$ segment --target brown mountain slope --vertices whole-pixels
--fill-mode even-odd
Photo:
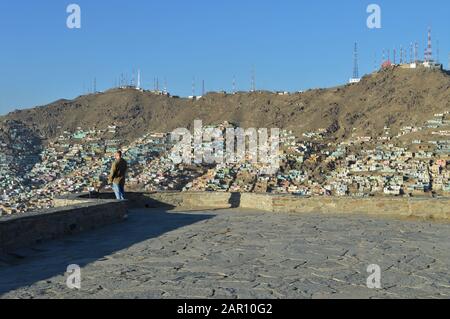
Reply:
[[[149,131],[158,131],[165,132],[180,127],[191,127],[195,119],[201,119],[205,124],[222,122],[226,120],[236,123],[243,127],[276,127],[290,129],[298,136],[305,132],[312,131],[322,128],[327,130],[338,139],[349,135],[354,127],[359,134],[376,136],[382,133],[384,126],[390,126],[394,131],[405,125],[421,125],[436,113],[441,113],[450,109],[450,76],[446,72],[426,70],[411,70],[397,68],[386,70],[364,77],[359,84],[343,86],[338,88],[311,90],[300,94],[280,95],[268,92],[262,92],[231,94],[209,93],[198,101],[170,98],[132,89],[115,89],[102,93],[83,96],[70,101],[61,100],[42,107],[14,112],[0,118],[0,120],[13,119],[35,127],[41,134],[50,138],[57,136],[64,130],[74,130],[78,127],[87,128],[103,128],[113,124],[119,125],[121,137],[130,140],[140,136]]]

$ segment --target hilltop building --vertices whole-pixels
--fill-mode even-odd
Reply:
[[[411,63],[400,64],[396,65],[391,64],[388,66],[398,66],[405,69],[417,69],[421,68],[432,69],[442,70],[443,69],[443,65],[432,60],[430,61],[419,61]],[[383,63],[383,68],[386,67]]]

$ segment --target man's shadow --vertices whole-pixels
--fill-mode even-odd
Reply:
[[[241,193],[231,193],[230,200],[229,198],[229,203],[231,206],[231,208],[238,208],[240,207],[241,199]]]

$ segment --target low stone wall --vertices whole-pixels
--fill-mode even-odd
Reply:
[[[266,211],[277,213],[290,213],[361,214],[398,217],[412,217],[426,219],[450,220],[450,198],[404,198],[397,197],[393,198],[385,197],[362,198],[344,197],[306,197],[287,195],[280,195],[245,193],[240,194],[232,193],[192,192],[174,192],[168,193],[142,194],[145,198],[176,207],[182,207],[187,209],[204,208],[220,209],[236,207]]]
[[[126,203],[107,200],[86,200],[66,199],[63,203],[71,204],[71,206],[55,208],[40,212],[9,216],[3,216],[0,220],[0,253],[4,253],[10,251],[20,248],[31,246],[46,240],[54,239],[92,229],[97,228],[109,224],[120,222],[125,219],[127,210]],[[63,202],[59,202],[60,207]]]
[[[446,198],[386,198],[382,197],[374,198],[357,198],[315,197],[307,198],[287,196],[273,196],[273,204],[272,211],[278,213],[315,213],[338,214],[362,214],[399,217],[413,217],[431,219],[446,219],[450,220],[450,199]]]
[[[0,217],[0,253],[32,245],[45,240],[54,239],[92,229],[113,223],[121,222],[125,219],[128,208],[149,207],[183,208],[188,210],[203,209],[220,209],[235,208],[252,209],[277,213],[288,213],[345,214],[361,214],[398,217],[408,217],[450,221],[450,198],[367,198],[305,197],[286,195],[256,194],[252,193],[176,192],[162,192],[160,193],[127,193],[128,201],[122,203],[112,199],[113,194],[99,194],[97,199],[90,198],[86,195],[73,195],[55,200],[56,208],[40,212]]]
[[[397,197],[377,197],[367,198],[345,197],[304,197],[300,196],[246,193],[206,192],[159,192],[157,193],[128,193],[127,196],[129,208],[150,207],[165,207],[169,209],[177,207],[190,210],[201,209],[220,209],[235,208],[252,209],[277,213],[295,213],[340,214],[355,214],[400,217],[411,217],[425,219],[450,220],[450,198],[419,198]],[[80,201],[86,200],[85,196],[74,196],[70,199],[62,200],[60,204],[70,203],[71,200]],[[100,194],[99,198],[113,198],[113,194]]]
[[[267,211],[273,211],[273,207],[274,195],[262,194],[246,193],[242,193],[241,196],[240,207],[247,209],[257,209]]]
[[[236,207],[240,207],[240,194],[220,192],[161,192],[163,193],[143,194],[144,198],[153,200],[157,202],[175,207],[196,208],[207,208],[224,209]]]

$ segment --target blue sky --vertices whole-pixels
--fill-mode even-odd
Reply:
[[[347,82],[352,73],[352,54],[354,42],[359,42],[360,74],[373,71],[375,56],[381,62],[382,49],[408,47],[411,41],[418,41],[422,54],[425,46],[428,26],[432,26],[434,46],[439,39],[441,60],[447,64],[450,47],[450,2],[445,0],[412,1],[402,0],[347,0],[343,1],[269,0],[127,0],[74,0],[70,1],[54,0],[0,1],[0,115],[16,109],[42,105],[61,98],[74,98],[90,87],[95,77],[99,91],[110,88],[123,72],[130,77],[133,69],[141,69],[144,88],[153,88],[154,77],[158,76],[162,84],[166,77],[170,93],[183,96],[191,95],[192,78],[196,78],[198,94],[201,87],[201,80],[205,80],[206,90],[231,90],[234,74],[239,90],[250,90],[252,65],[256,71],[256,84],[258,89],[298,91],[318,87],[329,87]],[[78,3],[82,10],[82,28],[77,31],[66,28],[66,7],[72,3]],[[382,11],[382,29],[368,29],[366,7],[372,3],[380,4]]]

